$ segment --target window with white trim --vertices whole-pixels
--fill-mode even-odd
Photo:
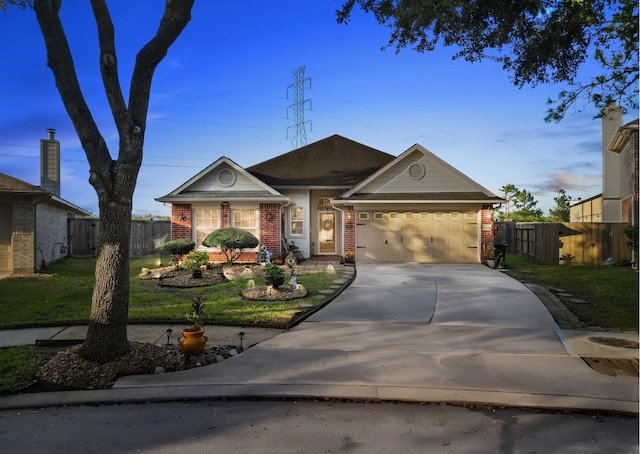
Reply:
[[[217,209],[201,208],[196,208],[194,213],[195,223],[195,236],[194,240],[196,243],[196,247],[200,247],[204,238],[215,230],[219,228],[219,217]]]
[[[290,207],[290,231],[291,235],[303,235],[303,207]]]
[[[238,228],[248,231],[259,239],[258,230],[258,209],[247,209],[244,208],[240,209],[232,209],[232,226]]]

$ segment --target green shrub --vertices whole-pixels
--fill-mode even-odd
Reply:
[[[207,247],[217,247],[223,252],[229,264],[233,264],[242,254],[244,250],[257,247],[259,243],[258,239],[248,231],[233,227],[219,229],[211,233],[203,240],[202,244]]]
[[[275,280],[276,279],[284,278],[284,273],[283,269],[279,265],[272,263],[267,263],[264,267],[263,271],[264,271],[265,275]]]
[[[182,263],[181,267],[192,271],[198,269],[209,262],[209,254],[205,251],[193,251],[187,255]]]
[[[167,242],[161,248],[171,255],[171,263],[176,266],[180,257],[192,251],[195,247],[195,242],[191,240],[187,239],[178,239]]]
[[[172,255],[183,255],[188,253],[195,248],[195,242],[191,240],[187,239],[178,239],[167,242],[161,248]]]

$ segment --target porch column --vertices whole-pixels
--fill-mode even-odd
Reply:
[[[220,206],[222,208],[220,209],[221,215],[221,228],[226,228],[231,227],[231,210],[229,202],[222,202]]]
[[[344,231],[343,235],[344,239],[343,250],[343,254],[347,252],[351,252],[355,253],[356,247],[356,221],[355,210],[354,206],[347,206],[349,205],[343,207],[343,212],[344,220],[343,218]]]
[[[487,257],[485,254],[486,247],[494,247],[494,210],[492,205],[484,205],[480,213],[481,221],[481,260],[493,259],[495,257]]]

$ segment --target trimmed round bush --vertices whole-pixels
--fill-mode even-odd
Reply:
[[[233,227],[219,229],[206,236],[201,245],[208,247],[219,247],[226,257],[228,263],[232,263],[240,257],[244,249],[250,249],[258,246],[259,240],[252,234],[245,230]]]
[[[161,248],[172,255],[183,255],[188,253],[195,248],[195,242],[191,240],[187,239],[178,239],[167,242]]]

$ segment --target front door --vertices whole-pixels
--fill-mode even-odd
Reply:
[[[318,242],[319,246],[319,254],[336,254],[336,243],[335,239],[336,231],[335,226],[336,216],[335,212],[319,212],[319,226],[318,230],[319,234]]]

